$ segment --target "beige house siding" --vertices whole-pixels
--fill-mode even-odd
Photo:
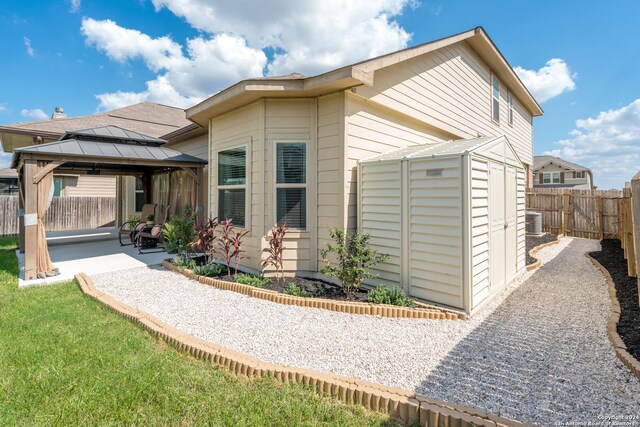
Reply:
[[[116,197],[116,177],[93,176],[81,175],[58,175],[54,174],[54,178],[59,178],[63,180],[63,188],[60,195],[63,197]]]
[[[530,166],[533,162],[533,142],[531,114],[524,108],[519,100],[514,97],[514,125],[508,124],[508,89],[501,81],[500,90],[500,124],[493,122],[491,116],[491,70],[486,64],[466,43],[462,42],[420,56],[398,64],[376,71],[373,87],[360,86],[356,90],[357,94],[426,123],[430,124],[459,138],[472,138],[481,135],[506,135],[523,163]]]
[[[209,139],[209,209],[208,216],[213,217],[218,217],[217,178],[217,153],[221,150],[242,146],[247,146],[247,183],[246,228],[251,231],[244,239],[244,247],[246,259],[243,260],[243,265],[256,270],[260,268],[260,258],[262,233],[259,228],[262,208],[254,209],[251,203],[261,199],[259,195],[263,192],[262,179],[258,173],[263,169],[261,164],[264,160],[263,147],[263,135],[261,128],[263,107],[261,102],[256,102],[249,105],[210,120]]]
[[[344,189],[346,212],[346,225],[351,230],[355,230],[357,223],[357,162],[362,159],[403,147],[421,144],[430,144],[442,142],[450,139],[452,135],[424,124],[410,117],[396,112],[365,98],[360,97],[347,92],[346,97],[346,112],[345,123],[346,145],[346,176]]]

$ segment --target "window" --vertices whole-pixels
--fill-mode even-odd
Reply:
[[[500,83],[497,77],[492,74],[492,119],[496,122],[500,121],[499,107],[500,87]]]
[[[508,116],[509,121],[509,125],[513,125],[514,115],[514,106],[513,97],[511,93],[511,92],[508,93],[509,113],[509,118]]]
[[[551,183],[556,184],[561,182],[560,172],[547,172],[543,173],[543,183],[547,184]]]
[[[145,203],[144,188],[141,179],[137,178],[136,177],[135,188],[135,211],[137,212],[141,212],[144,204]]]
[[[53,196],[55,197],[59,197],[61,196],[62,184],[62,178],[53,177],[53,185],[54,189]]]
[[[246,166],[247,160],[246,147],[240,147],[218,152],[218,215],[219,219],[232,219],[235,226],[242,227],[246,227]]]
[[[294,229],[305,230],[307,225],[307,162],[306,143],[276,143],[276,213],[278,225],[286,222],[290,228]]]
[[[575,172],[574,170],[573,175],[573,177],[576,178],[585,178],[585,171],[581,171]]]

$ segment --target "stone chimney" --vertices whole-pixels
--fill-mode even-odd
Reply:
[[[61,107],[55,107],[55,109],[52,115],[51,114],[51,119],[55,119],[66,118],[67,116],[64,112],[63,108]]]

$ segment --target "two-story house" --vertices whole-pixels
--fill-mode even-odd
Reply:
[[[595,189],[593,182],[593,175],[591,169],[553,156],[545,155],[534,157],[533,178],[533,188],[546,188]]]

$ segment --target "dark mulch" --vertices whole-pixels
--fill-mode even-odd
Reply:
[[[638,360],[640,360],[640,307],[638,303],[638,284],[637,279],[628,276],[627,263],[624,257],[624,252],[620,245],[620,241],[616,239],[606,239],[601,241],[602,250],[599,252],[593,252],[589,254],[606,268],[611,276],[615,285],[617,298],[621,307],[621,313],[617,329],[630,354]]]
[[[343,292],[342,287],[337,285],[320,280],[300,278],[301,277],[287,277],[283,280],[279,281],[274,278],[270,278],[270,282],[262,288],[275,291],[282,293],[293,283],[302,288],[312,297],[324,298],[328,299],[348,301],[365,302],[368,300],[367,291],[360,290],[351,294],[347,295]],[[216,277],[222,280],[236,282],[233,274],[230,276],[225,273],[223,275]],[[200,266],[206,261],[203,255],[194,259]]]
[[[527,235],[526,238],[526,266],[534,263],[538,260],[533,257],[528,252],[535,247],[542,244],[557,240],[558,236],[555,234],[548,234],[548,233],[541,236],[537,236]]]

